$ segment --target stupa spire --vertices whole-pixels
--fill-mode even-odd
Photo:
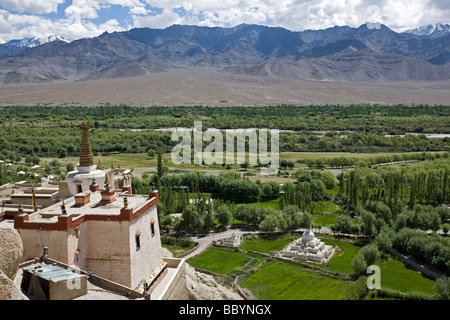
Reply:
[[[109,176],[106,172],[105,177],[105,183],[104,181],[105,186],[105,190],[106,192],[110,192],[111,190],[111,188],[109,180]]]
[[[86,124],[86,120],[84,120],[83,124],[79,128],[83,131],[81,149],[79,162],[79,166],[84,166],[86,167],[94,165],[94,161],[91,147],[89,137],[89,132],[90,128],[91,127]]]

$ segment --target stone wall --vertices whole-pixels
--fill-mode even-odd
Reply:
[[[108,279],[113,279],[117,282],[128,287],[133,287],[130,271],[130,245],[134,244],[134,238],[132,244],[129,241],[129,222],[124,221],[120,222],[112,221],[88,221],[87,243],[86,266],[86,270]]]
[[[158,219],[156,206],[153,206],[147,214],[141,215],[136,219],[130,222],[129,237],[129,247],[131,267],[131,287],[135,287],[139,284],[141,280],[145,279],[159,266],[162,261],[162,255]],[[136,236],[139,235],[140,249],[137,251],[136,244]],[[154,233],[152,236],[152,231],[151,224],[154,223]]]
[[[188,293],[186,283],[186,272],[185,261],[184,259],[180,259],[164,258],[164,262],[168,263],[168,266],[172,268],[176,267],[177,271],[169,286],[164,293],[160,299],[163,300],[188,300]]]
[[[25,229],[19,229],[18,231],[22,239],[24,251],[24,255],[22,261],[26,261],[31,260],[37,257],[41,257],[43,254],[44,247],[49,248],[49,255],[53,258],[60,261],[67,261],[68,259],[67,243],[68,235],[68,231],[47,230]]]

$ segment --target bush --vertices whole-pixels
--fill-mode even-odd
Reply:
[[[188,247],[192,245],[193,243],[193,241],[188,237],[176,238],[172,236],[161,236],[161,242],[162,244],[173,245],[178,245],[182,247]]]
[[[215,214],[217,218],[220,225],[224,227],[225,227],[230,223],[232,215],[227,205],[222,205],[216,210]]]
[[[360,276],[358,279],[348,286],[346,293],[343,299],[346,300],[362,300],[366,295],[368,291],[367,284],[367,277]]]
[[[360,249],[358,255],[360,254],[363,256],[367,266],[369,266],[373,264],[378,260],[380,255],[379,254],[378,247],[374,244],[369,244]]]
[[[280,190],[280,185],[277,183],[273,181],[271,181],[264,183],[262,186],[262,192],[264,197],[270,199],[274,199],[278,198]]]
[[[450,300],[450,278],[439,278],[436,282],[435,287],[437,291],[436,296],[435,294],[435,299],[440,300]]]
[[[390,229],[391,228],[385,227],[384,227],[378,235],[375,241],[379,249],[384,252],[388,249],[392,247],[392,240],[395,236],[395,232]]]
[[[351,263],[352,267],[355,272],[355,273],[359,274],[365,271],[367,267],[367,265],[362,254],[357,254],[353,259]]]
[[[369,244],[365,246],[364,246],[353,259],[351,265],[352,263],[352,268],[354,269],[355,273],[361,273],[366,270],[367,267],[373,264],[378,260],[380,256],[377,245],[373,244]]]

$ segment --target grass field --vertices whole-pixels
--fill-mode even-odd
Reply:
[[[241,287],[250,289],[258,299],[267,300],[340,300],[344,295],[348,285],[346,282],[313,274],[298,266],[279,261],[273,261],[265,264],[262,268],[242,282]]]
[[[435,286],[435,281],[425,277],[416,271],[408,268],[401,262],[395,259],[391,259],[380,265],[381,279],[381,287],[388,288],[403,292],[409,292],[407,291],[429,294],[435,294],[434,284]]]
[[[343,298],[350,282],[321,275],[297,265],[282,261],[273,260],[269,261],[264,257],[247,253],[246,250],[252,250],[264,253],[274,254],[283,248],[289,243],[302,235],[297,233],[291,233],[277,236],[265,237],[250,235],[245,236],[241,253],[227,248],[212,247],[200,255],[187,260],[192,266],[211,271],[225,276],[225,281],[228,285],[232,284],[236,276],[246,273],[246,278],[242,281],[241,286],[250,290],[258,299],[269,300],[339,300]],[[400,261],[391,258],[379,264],[381,271],[381,288],[387,288],[403,292],[414,292],[432,295],[435,291],[434,286],[435,282],[408,268]],[[339,246],[339,251],[328,264],[307,263],[332,271],[344,273],[353,273],[351,261],[361,248],[357,243],[340,241],[324,235],[316,235],[327,244]],[[249,272],[259,264],[260,268],[255,272]]]
[[[94,156],[95,164],[99,160],[106,168],[110,168],[111,166],[125,168],[156,168],[157,164],[157,157],[150,158],[146,153],[123,153],[119,154],[101,155]],[[289,160],[293,161],[311,159],[341,157],[370,158],[380,154],[374,153],[355,153],[333,152],[282,152],[278,155],[280,160]],[[221,165],[217,165],[202,167],[192,164],[173,164],[170,153],[166,153],[162,155],[163,162],[170,168],[176,169],[211,171],[216,171],[227,170]],[[253,179],[259,179],[263,182],[270,181],[276,181],[281,183],[294,179],[277,177],[266,177],[258,174],[261,169],[255,168],[251,165],[248,171],[257,175],[250,178]],[[58,161],[64,165],[68,163],[77,164],[80,159],[77,157],[58,158]],[[56,158],[42,158],[42,163],[48,163]],[[237,170],[241,166],[235,160],[235,164],[230,167]],[[396,153],[386,153],[382,155],[393,155]],[[298,163],[295,163],[296,168],[300,166]],[[294,170],[286,170],[289,172],[294,172]],[[420,165],[420,163],[416,163],[413,165]]]
[[[351,266],[351,262],[360,249],[361,247],[352,242],[346,242],[332,239],[318,234],[314,234],[322,241],[329,245],[338,246],[339,250],[335,255],[328,263],[324,265],[311,262],[306,262],[326,269],[332,271],[344,273],[353,273],[354,271]],[[246,236],[241,247],[242,250],[251,250],[271,254],[275,254],[293,241],[301,237],[301,233],[287,233],[289,234],[274,235],[270,237],[254,236],[256,235]]]
[[[353,259],[359,251],[361,247],[354,244],[355,243],[346,242],[324,238],[320,239],[329,245],[338,246],[340,250],[336,254],[325,266],[326,269],[333,271],[344,273],[353,273],[354,271],[351,265]]]
[[[244,267],[248,263],[254,265],[263,260],[264,259],[258,257],[254,259],[249,259],[250,255],[241,252],[237,252],[231,249],[225,248],[216,247],[212,247],[201,254],[190,259],[188,261],[189,264],[195,267],[211,271],[220,274],[225,275],[230,272],[234,271],[239,270]]]
[[[338,207],[338,206],[331,201],[330,200],[328,201],[324,201],[316,202],[315,205],[314,209],[314,213],[326,213],[333,214],[337,211]]]
[[[195,243],[194,242],[191,246],[187,247],[183,247],[178,245],[162,244],[161,245],[167,249],[172,253],[174,257],[179,257],[179,256],[195,247]]]
[[[313,225],[316,226],[320,225],[321,226],[326,227],[330,227],[330,226],[335,224],[336,222],[336,216],[331,214],[323,214],[319,215],[315,215],[313,218]]]
[[[241,247],[242,250],[251,250],[264,253],[274,254],[283,249],[287,245],[291,242],[301,237],[301,234],[295,233],[290,233],[288,234],[278,235],[269,237],[253,236],[246,236],[244,242]]]

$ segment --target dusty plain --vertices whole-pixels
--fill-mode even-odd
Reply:
[[[326,81],[240,75],[209,69],[173,69],[166,72],[148,74],[144,76],[110,79],[79,81],[69,81],[54,83],[28,85],[0,86],[0,105],[60,105],[85,106],[126,104],[136,106],[210,105],[208,106],[268,105],[291,104],[295,105],[324,104],[386,104],[391,105],[400,104],[413,105],[411,104],[450,105],[450,81],[440,82],[385,81],[367,82]]]

